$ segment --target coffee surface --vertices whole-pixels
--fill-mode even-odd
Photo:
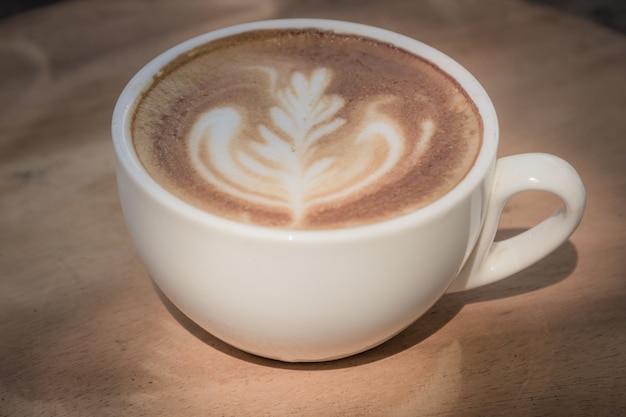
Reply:
[[[130,127],[136,152],[149,174],[172,194],[208,212],[237,221],[265,226],[298,229],[327,229],[357,226],[381,221],[409,213],[439,198],[460,182],[472,166],[481,144],[482,124],[476,107],[457,83],[434,65],[406,51],[371,39],[309,29],[305,30],[262,30],[233,36],[210,42],[180,56],[164,68],[138,100]]]

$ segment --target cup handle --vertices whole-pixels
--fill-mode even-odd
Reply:
[[[458,276],[452,283],[446,292],[453,292],[466,290],[491,283],[507,277],[535,263],[560,246],[573,232],[581,221],[586,201],[586,193],[581,178],[571,165],[562,159],[552,155],[540,153],[532,153],[503,157],[496,162],[495,173],[482,230],[474,250]],[[522,233],[506,240],[494,241],[502,211],[508,200],[517,193],[531,190],[539,190],[553,193],[562,199],[563,204],[546,219]]]

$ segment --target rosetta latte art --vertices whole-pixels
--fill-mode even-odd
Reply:
[[[285,89],[276,89],[273,85],[278,77],[275,71],[265,68],[264,72],[270,76],[268,91],[276,104],[268,110],[267,123],[260,123],[252,129],[246,129],[247,117],[246,110],[236,106],[228,106],[213,108],[201,114],[193,126],[189,136],[189,150],[193,167],[205,180],[224,193],[262,207],[283,208],[291,213],[295,225],[315,206],[353,199],[385,181],[385,177],[398,170],[398,163],[407,158],[404,133],[398,124],[379,110],[380,105],[394,97],[379,98],[361,109],[365,114],[358,116],[363,122],[355,129],[348,128],[346,120],[338,115],[347,103],[340,95],[326,93],[333,78],[332,70],[319,67],[307,75],[297,71],[292,74]],[[434,131],[433,122],[427,118],[421,125],[421,135],[411,147],[408,166],[414,164],[425,151]],[[324,139],[342,140],[342,146],[353,158],[349,163],[332,153],[324,152]],[[255,136],[247,139],[248,147],[235,146],[235,141],[247,132],[254,132]]]

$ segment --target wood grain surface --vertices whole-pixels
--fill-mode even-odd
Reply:
[[[515,0],[370,1],[208,0],[189,1],[73,0],[29,12],[0,22],[0,416],[539,416],[626,416],[626,38],[621,34],[560,12]],[[428,313],[404,332],[378,348],[343,360],[317,364],[287,364],[251,356],[227,346],[189,321],[154,288],[128,237],[118,203],[109,120],[117,96],[130,77],[153,56],[187,38],[222,26],[253,20],[281,17],[320,17],[358,21],[398,31],[435,46],[461,62],[483,83],[498,110],[501,127],[500,155],[537,151],[555,153],[574,164],[588,188],[588,207],[581,226],[567,242],[541,262],[508,279],[480,289],[444,296]],[[532,226],[559,204],[553,197],[529,192],[510,201],[501,223],[503,237]]]

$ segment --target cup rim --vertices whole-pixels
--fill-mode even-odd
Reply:
[[[337,20],[306,18],[261,20],[229,26],[202,34],[182,42],[166,50],[151,60],[134,75],[122,91],[116,103],[112,118],[112,135],[114,148],[118,163],[141,188],[160,203],[186,217],[218,229],[227,230],[231,233],[253,237],[274,238],[282,240],[326,241],[330,239],[351,239],[408,229],[417,224],[421,224],[446,213],[472,192],[485,179],[495,159],[499,136],[497,116],[493,105],[485,90],[476,78],[458,62],[437,49],[420,41],[389,30],[359,23]],[[263,226],[239,222],[209,213],[183,200],[166,190],[145,170],[134,149],[130,131],[130,121],[138,97],[151,83],[154,77],[162,67],[183,53],[199,45],[224,37],[252,30],[267,29],[304,29],[308,28],[334,31],[338,33],[356,34],[390,43],[428,60],[457,81],[476,105],[483,123],[483,135],[480,150],[470,170],[461,181],[446,193],[434,201],[409,213],[373,223],[342,228],[306,230]]]

